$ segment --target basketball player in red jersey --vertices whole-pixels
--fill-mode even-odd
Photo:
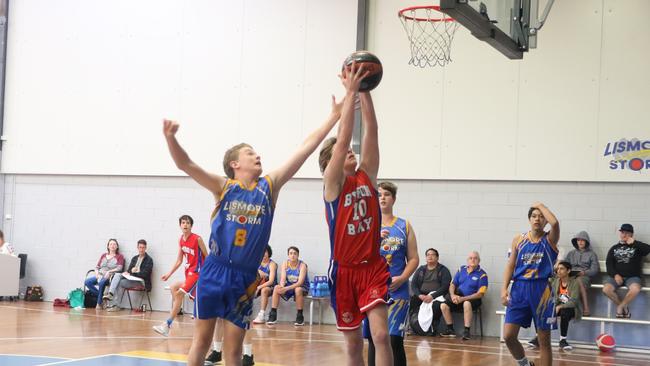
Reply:
[[[155,331],[164,336],[168,336],[173,320],[180,310],[185,294],[189,294],[191,299],[194,299],[195,288],[199,277],[199,271],[204,259],[207,254],[207,250],[201,237],[196,234],[192,233],[193,219],[188,215],[184,215],[179,218],[179,224],[182,231],[182,235],[179,240],[179,250],[177,260],[171,270],[160,278],[165,282],[174,273],[185,260],[185,282],[175,282],[170,288],[173,300],[173,304],[170,312],[170,316],[163,324],[152,327]]]
[[[330,277],[331,300],[336,316],[337,328],[343,332],[346,341],[347,365],[363,365],[363,339],[360,327],[364,316],[368,318],[376,352],[376,365],[392,365],[393,359],[389,340],[387,322],[387,298],[390,276],[387,265],[379,250],[381,218],[376,180],[379,166],[378,130],[374,108],[370,94],[366,92],[359,93],[363,123],[362,154],[359,166],[350,145],[352,138],[355,97],[362,79],[369,74],[362,68],[353,63],[350,69],[345,68],[340,77],[346,91],[337,137],[326,140],[320,152],[319,163],[324,179],[324,197],[332,251],[329,273]]]

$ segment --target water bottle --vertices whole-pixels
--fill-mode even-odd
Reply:
[[[316,286],[315,281],[312,281],[309,285],[309,292],[312,297],[316,297]]]

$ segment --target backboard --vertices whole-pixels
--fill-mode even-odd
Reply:
[[[532,48],[536,48],[536,40],[537,32],[543,24],[554,0],[547,0],[546,6],[542,15],[542,20],[538,19],[538,0],[440,0],[440,10],[446,13],[468,29],[477,38],[488,43],[510,59],[523,59],[523,53]]]

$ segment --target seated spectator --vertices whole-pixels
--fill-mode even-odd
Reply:
[[[85,285],[93,295],[97,297],[97,307],[98,309],[102,308],[102,300],[104,289],[106,285],[114,274],[122,271],[124,264],[124,258],[119,252],[119,245],[116,239],[109,239],[107,246],[107,253],[102,254],[96,266],[94,273],[89,276],[85,281]]]
[[[13,247],[10,243],[4,241],[4,235],[2,231],[0,231],[0,254],[9,255],[16,257],[17,255]]]
[[[551,285],[553,292],[556,316],[559,318],[560,326],[560,338],[559,347],[565,351],[572,350],[572,346],[567,341],[567,334],[570,320],[575,319],[580,321],[582,312],[579,298],[581,290],[580,287],[580,279],[568,276],[573,269],[571,264],[567,261],[560,261],[556,266],[556,275],[552,280]],[[538,346],[537,336],[529,342]]]
[[[603,291],[608,298],[612,300],[616,305],[616,318],[630,318],[631,316],[628,306],[639,293],[641,290],[641,280],[643,257],[650,254],[650,245],[641,242],[634,239],[634,230],[632,224],[623,224],[619,231],[619,242],[610,248],[606,260],[606,266],[609,277],[606,281]],[[615,290],[622,286],[628,286],[628,291],[624,298],[621,300]]]
[[[447,267],[438,262],[439,258],[438,251],[433,248],[428,248],[425,253],[426,263],[418,268],[412,277],[411,284],[411,291],[412,295],[410,305],[410,310],[409,321],[411,329],[418,335],[435,335],[438,322],[442,315],[440,309],[441,301],[434,301],[440,297],[444,297],[448,292],[451,280],[451,275]],[[433,302],[433,319],[430,328],[425,330],[420,328],[418,321],[418,315],[420,307],[423,302],[428,303]]]
[[[147,292],[151,290],[151,277],[153,266],[153,259],[146,253],[147,245],[146,240],[140,239],[137,243],[138,254],[132,258],[127,271],[115,274],[112,279],[108,294],[102,298],[108,301],[107,311],[120,311],[119,300],[120,288],[123,292],[125,288],[131,288],[139,286],[144,286]],[[134,277],[140,279],[126,279],[127,276],[132,278]]]
[[[464,328],[462,340],[470,340],[470,329],[473,313],[481,304],[481,298],[485,295],[488,285],[488,277],[485,271],[479,267],[480,257],[478,251],[471,251],[468,257],[466,266],[461,266],[455,275],[450,285],[449,292],[445,303],[441,304],[441,311],[446,323],[446,330],[440,335],[444,337],[456,337],[453,326],[452,311],[462,311],[464,314]]]
[[[253,321],[256,324],[261,324],[265,323],[265,314],[268,303],[268,298],[272,295],[276,282],[277,264],[271,259],[272,253],[272,249],[268,244],[263,258],[258,268],[258,272],[261,277],[261,284],[258,285],[256,295],[261,297],[261,307],[259,313]]]
[[[599,265],[598,258],[595,252],[591,250],[589,235],[586,231],[581,231],[573,237],[571,241],[575,249],[570,251],[566,256],[564,260],[570,263],[572,267],[571,274],[577,278],[580,288],[584,316],[589,316],[590,312],[586,290],[591,286],[591,278],[599,273]]]
[[[281,276],[280,283],[273,289],[272,306],[267,324],[275,324],[277,321],[277,311],[280,297],[287,301],[294,297],[296,305],[297,313],[294,325],[299,326],[304,325],[303,307],[304,303],[304,297],[308,294],[309,282],[307,271],[307,266],[303,261],[299,260],[299,249],[294,246],[288,247],[288,260],[283,263],[280,270]]]

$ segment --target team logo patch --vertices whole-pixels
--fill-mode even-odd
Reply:
[[[346,323],[350,323],[353,319],[352,313],[345,311],[341,316],[342,321]]]
[[[237,217],[237,222],[241,224],[245,224],[247,222],[247,218],[245,216],[241,215]]]
[[[377,298],[379,297],[379,293],[378,289],[374,288],[370,291],[370,298],[373,299]]]

